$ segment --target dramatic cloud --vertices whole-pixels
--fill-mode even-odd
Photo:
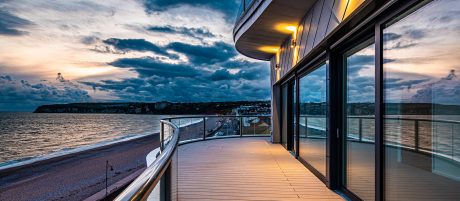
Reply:
[[[207,0],[190,0],[186,1],[180,0],[141,0],[144,4],[146,12],[149,13],[163,11],[166,9],[183,5],[187,5],[204,7],[219,11],[225,14],[228,21],[234,20],[237,10],[240,5],[241,1],[237,0],[215,0],[211,1]]]
[[[177,56],[172,54],[168,53],[164,47],[160,47],[154,44],[143,39],[123,39],[112,38],[105,40],[102,42],[113,47],[117,50],[125,52],[132,51],[136,51],[145,52],[147,51],[155,53],[164,56],[172,57],[177,58]]]
[[[211,33],[208,29],[204,28],[197,28],[177,27],[176,27],[168,25],[166,26],[152,26],[147,28],[148,31],[162,33],[176,34],[180,34],[185,36],[192,37],[197,39],[201,39],[206,37],[210,38],[211,37],[215,37],[215,35]]]
[[[143,58],[126,58],[120,59],[110,63],[110,65],[117,67],[125,68],[129,68],[139,73],[140,77],[147,77],[155,75],[165,77],[194,77],[199,75],[198,71],[200,70],[195,69],[189,65],[185,64],[181,64],[165,63],[160,61],[155,58],[151,57],[145,57]]]
[[[22,35],[27,34],[27,32],[20,29],[26,27],[33,24],[31,21],[21,18],[1,9],[0,11],[0,35],[18,36]]]
[[[240,56],[233,46],[231,30],[241,1],[234,0],[216,1],[193,0],[189,1],[169,0],[140,0],[132,1],[114,0],[109,2],[81,0],[77,1],[29,1],[25,0],[1,1],[0,28],[2,39],[0,49],[0,68],[4,74],[12,75],[19,80],[24,79],[42,89],[47,89],[51,94],[48,99],[31,96],[29,106],[34,107],[39,103],[65,103],[71,101],[60,96],[71,96],[74,102],[97,101],[172,101],[179,102],[255,100],[270,99],[270,90],[269,67],[267,62],[257,62]],[[27,104],[29,91],[20,90],[24,94],[22,104]],[[56,79],[56,71],[65,75]],[[2,103],[0,107],[6,107],[14,103]]]
[[[169,48],[177,52],[185,54],[189,59],[193,63],[197,65],[210,64],[227,61],[234,57],[238,54],[233,46],[229,44],[222,42],[217,42],[212,45],[207,46],[201,45],[195,45],[187,44],[179,42],[174,42],[166,46]]]
[[[9,105],[20,105],[27,108],[14,108],[21,110],[29,110],[43,104],[63,103],[80,102],[89,102],[91,99],[87,91],[79,88],[74,84],[68,81],[62,81],[61,79],[59,84],[55,84],[48,82],[44,82],[32,84],[25,80],[15,80],[11,76],[5,75],[0,77],[0,110],[8,110],[13,108],[3,108],[3,106],[7,107]]]
[[[180,102],[201,101],[205,102],[214,101],[245,100],[265,100],[269,98],[269,88],[267,87],[269,83],[269,73],[267,64],[262,62],[249,62],[253,64],[243,69],[233,69],[233,73],[225,68],[221,68],[213,71],[209,68],[204,68],[193,63],[166,63],[151,57],[146,57],[142,58],[126,58],[115,61],[110,64],[116,67],[123,68],[128,68],[138,73],[140,77],[118,80],[103,80],[99,82],[79,82],[98,90],[111,92],[122,100],[151,101],[159,101],[164,100]],[[220,64],[212,64],[217,68]]]

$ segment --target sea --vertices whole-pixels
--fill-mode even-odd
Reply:
[[[166,117],[161,115],[110,114],[84,114],[54,113],[0,112],[0,168],[34,161],[80,151],[91,148],[121,141],[133,139],[159,132],[160,128],[159,120]]]

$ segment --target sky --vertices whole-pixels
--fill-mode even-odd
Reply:
[[[234,101],[239,100],[269,100],[269,67],[267,62],[261,62],[244,57],[235,50],[232,35],[232,31],[239,5],[239,0],[221,0],[217,1],[195,0],[121,0],[101,1],[79,0],[54,1],[49,0],[0,0],[0,111],[32,111],[38,106],[44,104],[83,102],[152,102],[161,101],[184,102]]]

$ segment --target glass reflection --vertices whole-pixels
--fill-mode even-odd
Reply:
[[[299,123],[299,156],[308,163],[325,176],[326,174],[326,152],[327,130],[326,122],[327,118],[327,97],[326,70],[327,68],[325,64],[324,64],[299,80],[299,104],[300,108],[299,115],[300,116]]]
[[[374,200],[375,196],[375,140],[375,115],[374,111],[375,95],[375,44],[368,45],[374,40],[372,39],[352,50],[348,53],[345,61],[346,67],[346,109],[345,113],[346,140],[344,145],[345,149],[345,175],[344,184],[347,189],[351,191],[363,200]]]
[[[460,1],[450,0],[438,0],[427,4],[410,14],[389,23],[384,32],[384,77],[385,125],[384,129],[386,157],[385,180],[386,200],[457,200],[460,196],[460,144],[460,78],[456,75],[460,69]]]

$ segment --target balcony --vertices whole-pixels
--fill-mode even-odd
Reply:
[[[233,35],[236,48],[242,54],[249,57],[262,60],[269,60],[281,45],[292,32],[293,31],[286,28],[293,27],[295,29],[302,18],[312,7],[317,0],[310,0],[306,1],[300,0],[242,0],[240,11],[233,30]]]
[[[194,117],[172,118],[161,121],[161,144],[160,151],[154,151],[147,158],[148,167],[139,177],[118,196],[115,200],[273,200],[342,200],[344,199],[329,189],[279,144],[272,144],[269,137],[270,129],[270,116],[213,116],[211,117]],[[148,158],[154,156],[153,160]]]

